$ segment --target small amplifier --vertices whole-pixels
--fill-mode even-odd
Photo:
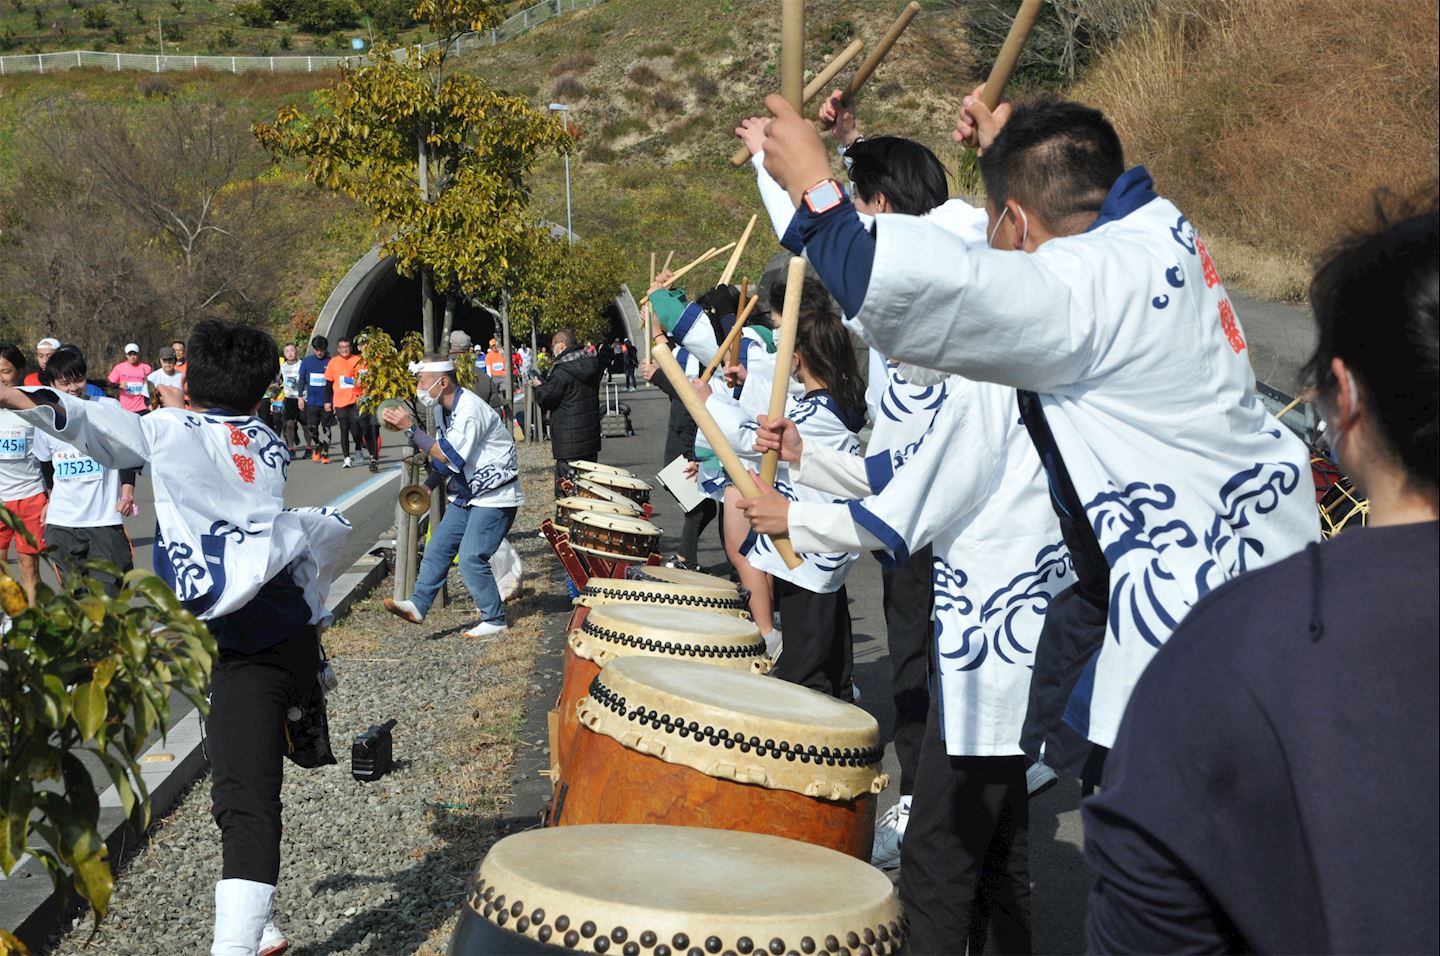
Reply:
[[[392,719],[382,725],[372,725],[363,733],[353,739],[351,757],[351,776],[358,781],[369,782],[378,780],[393,768],[393,738],[391,732],[398,720]]]

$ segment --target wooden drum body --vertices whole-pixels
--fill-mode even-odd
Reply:
[[[575,550],[606,557],[643,561],[659,547],[660,528],[642,518],[591,511],[577,511],[571,517],[571,523],[568,530],[571,547]]]
[[[877,722],[864,710],[794,684],[679,660],[627,656],[604,667],[577,708],[580,727],[565,748],[551,821],[556,825],[600,823],[650,823],[766,833],[824,846],[868,861],[872,849],[877,795],[889,781],[879,767],[883,751]]]
[[[578,628],[570,633],[564,653],[562,684],[557,703],[557,725],[551,744],[552,767],[563,766],[569,745],[578,729],[577,707],[604,666],[619,657],[638,656],[687,659],[715,666],[764,675],[771,669],[762,636],[749,620],[692,610],[659,607],[613,606],[595,609]]]
[[[886,875],[864,863],[820,847],[758,834],[663,826],[586,826],[527,831],[506,837],[492,847],[475,874],[451,941],[450,956],[582,952],[629,956],[687,956],[692,953],[809,954],[867,953],[886,956],[902,952],[907,928],[893,887]]]
[[[652,488],[647,482],[632,475],[625,475],[597,472],[590,472],[575,481],[576,493],[582,497],[603,497],[610,501],[616,496],[632,501],[638,505],[643,505],[649,502]]]

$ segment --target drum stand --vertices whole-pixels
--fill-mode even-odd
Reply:
[[[552,520],[547,518],[541,525],[541,531],[577,589],[583,589],[590,577],[624,578],[626,568],[636,563],[651,566],[660,564],[662,559],[660,554],[653,552],[642,562],[626,557],[605,558],[595,554],[581,554],[570,547],[568,535],[555,528]],[[646,507],[647,513],[650,507],[647,503]]]

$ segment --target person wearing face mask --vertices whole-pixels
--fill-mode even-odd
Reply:
[[[490,562],[511,527],[523,497],[519,481],[518,458],[513,436],[494,409],[454,381],[454,362],[446,355],[432,354],[410,368],[417,378],[416,397],[422,408],[440,408],[440,428],[434,437],[418,427],[408,412],[395,408],[385,410],[383,420],[392,428],[406,431],[411,441],[426,456],[431,474],[425,484],[445,494],[450,505],[427,543],[412,596],[399,602],[386,597],[384,605],[392,614],[412,623],[422,623],[458,553],[461,572],[482,620],[464,634],[475,639],[504,632],[508,624]]]
[[[80,572],[79,563],[88,560],[103,560],[115,564],[123,574],[133,568],[133,552],[122,518],[138,513],[134,498],[135,470],[106,467],[96,460],[85,446],[60,439],[44,431],[35,432],[33,452],[38,461],[49,465],[50,497],[46,515],[45,540],[60,568],[68,573]],[[86,360],[75,346],[61,346],[51,355],[46,369],[51,385],[64,394],[102,406],[119,408],[121,403],[107,397],[93,398],[87,394]],[[120,593],[119,579],[93,571],[103,582],[106,592],[112,596]]]
[[[601,366],[596,356],[578,347],[574,332],[566,327],[557,331],[551,341],[555,359],[545,378],[530,380],[536,402],[549,417],[548,421],[555,467],[555,492],[557,499],[566,495],[560,481],[568,477],[570,460],[596,460],[601,446],[601,414],[599,397]]]
[[[1378,225],[1342,241],[1323,257],[1308,290],[1319,339],[1307,371],[1338,462],[1370,502],[1369,523],[1219,588],[1199,602],[1162,648],[1135,688],[1106,770],[1105,789],[1085,803],[1085,856],[1096,874],[1086,926],[1091,952],[1249,951],[1422,953],[1440,950],[1440,895],[1437,891],[1437,755],[1434,736],[1440,670],[1436,584],[1440,561],[1437,515],[1440,354],[1440,218],[1433,193],[1422,211],[1383,212]]]

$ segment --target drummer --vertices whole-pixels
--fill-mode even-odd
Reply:
[[[511,432],[490,405],[456,383],[453,361],[445,355],[431,354],[410,367],[417,379],[416,396],[423,408],[440,408],[440,428],[434,437],[418,427],[407,410],[387,407],[381,417],[389,427],[405,431],[411,443],[427,456],[430,473],[425,485],[444,492],[450,505],[428,541],[411,598],[399,602],[387,597],[383,605],[393,614],[412,623],[421,624],[458,554],[462,576],[482,619],[463,634],[474,639],[504,632],[508,624],[490,562],[506,535],[524,498],[520,487],[517,452]]]

